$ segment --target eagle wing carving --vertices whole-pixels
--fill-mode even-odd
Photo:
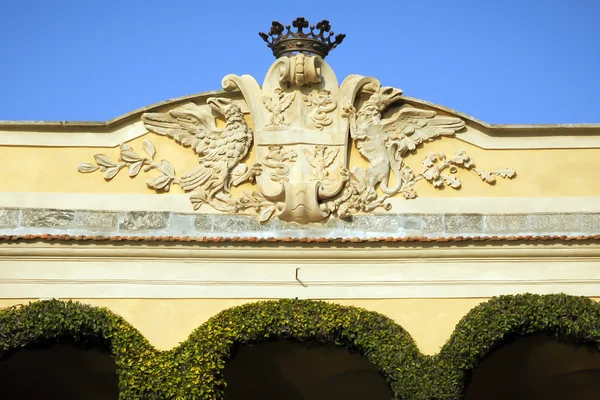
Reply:
[[[241,109],[228,98],[209,98],[206,103],[225,118],[225,129],[216,128],[215,119],[211,114],[195,104],[190,103],[165,113],[146,113],[142,115],[142,121],[150,132],[169,137],[185,147],[190,147],[197,154],[200,166],[180,177],[179,184],[186,191],[194,191],[192,202],[197,210],[204,202],[222,211],[230,211],[235,208],[235,199],[231,199],[228,195],[230,187],[252,179],[260,172],[260,165],[255,165],[249,168],[240,163],[247,155],[252,143],[252,132],[246,123]]]
[[[420,145],[424,143],[435,139],[441,136],[453,136],[459,130],[465,127],[465,123],[461,119],[454,117],[440,116],[435,111],[418,109],[412,107],[404,106],[393,116],[382,123],[383,130],[387,133],[388,137],[386,147],[393,149],[395,153],[394,159],[398,160],[409,152],[414,150]]]
[[[403,158],[423,143],[441,136],[451,136],[466,125],[460,118],[442,116],[433,111],[417,109],[406,105],[402,106],[390,117],[384,119],[384,114],[389,107],[401,99],[402,91],[389,87],[382,87],[378,84],[366,86],[363,90],[370,95],[357,111],[352,105],[345,109],[350,125],[350,133],[360,154],[368,160],[370,165],[365,168],[353,168],[350,178],[351,186],[346,196],[349,211],[355,210],[369,211],[382,205],[385,199],[407,189],[407,185],[413,185],[416,177],[404,167]],[[392,172],[395,178],[394,187],[387,186]],[[381,197],[377,192],[378,187],[385,195]]]
[[[218,137],[222,130],[216,128],[213,116],[202,108],[193,103],[190,103],[166,113],[144,113],[141,118],[148,130],[153,133],[172,138],[178,143],[186,147],[190,147],[199,155],[203,155],[210,145],[218,140]]]

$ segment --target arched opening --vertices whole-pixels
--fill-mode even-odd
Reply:
[[[0,378],[1,398],[5,400],[48,399],[75,400],[118,400],[118,381],[115,362],[109,353],[96,347],[84,348],[66,344],[55,344],[47,346],[38,346],[16,350],[10,354],[0,358]]]
[[[466,389],[465,400],[508,400],[584,400],[600,398],[600,354],[596,345],[579,345],[560,342],[551,337],[538,335],[517,339],[498,348],[476,368]]]
[[[393,397],[387,383],[375,365],[359,355],[334,345],[315,342],[301,342],[289,340],[278,340],[264,343],[239,346],[235,349],[230,360],[225,367],[224,374],[227,385],[225,392],[225,400],[259,399],[264,400],[317,400],[334,399],[357,400],[388,400]]]

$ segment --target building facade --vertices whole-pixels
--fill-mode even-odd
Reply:
[[[118,382],[109,390],[82,379],[69,398],[94,398],[90,392],[127,399],[348,398],[453,399],[498,398],[597,398],[600,363],[589,347],[600,339],[600,178],[600,125],[492,125],[435,104],[405,96],[400,89],[382,86],[376,78],[351,75],[340,83],[325,57],[344,37],[328,37],[329,25],[325,20],[312,28],[300,17],[291,28],[275,23],[263,37],[276,57],[261,85],[251,76],[225,75],[222,90],[166,101],[105,122],[1,122],[0,127],[0,345],[5,379],[25,391],[28,381],[22,377],[36,360],[17,357],[40,345],[52,345],[66,361],[71,347],[97,347],[112,357]],[[514,370],[520,365],[519,373],[493,390],[494,374]],[[254,368],[265,373],[261,386],[249,377]],[[105,363],[90,352],[85,360],[96,367]],[[97,383],[106,371],[92,368]]]

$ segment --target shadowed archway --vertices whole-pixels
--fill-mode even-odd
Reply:
[[[333,345],[314,342],[301,342],[289,340],[277,340],[264,343],[239,346],[233,353],[233,357],[225,367],[224,374],[227,385],[225,392],[225,400],[240,400],[252,398],[267,400],[317,400],[334,399],[357,400],[369,399],[376,400],[388,400],[393,397],[386,381],[376,366],[357,354]]]
[[[115,362],[108,352],[98,347],[83,348],[65,344],[55,344],[46,346],[38,346],[20,349],[0,358],[0,388],[2,388],[2,399],[11,400],[46,399],[77,400],[83,399],[90,400],[118,400],[118,381]]]
[[[465,392],[465,400],[502,400],[506,399],[519,400],[584,400],[600,398],[600,354],[596,345],[579,345],[572,343],[560,342],[549,336],[543,335],[536,335],[517,339],[504,344],[486,358],[474,371]]]
[[[0,309],[0,399],[84,399],[101,400],[116,399],[120,395],[125,398],[137,398],[139,392],[148,398],[159,398],[160,389],[149,377],[137,378],[138,370],[134,365],[140,354],[145,354],[146,366],[151,365],[154,350],[144,337],[121,317],[104,308],[96,307],[71,301],[47,300]],[[35,389],[43,390],[44,395],[26,394]]]

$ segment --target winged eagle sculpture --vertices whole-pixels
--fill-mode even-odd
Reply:
[[[323,60],[327,53],[343,41],[343,35],[333,36],[328,21],[309,27],[302,17],[293,23],[297,33],[275,21],[269,34],[261,34],[277,57],[261,86],[250,76],[227,75],[223,81],[224,90],[234,92],[232,96],[210,97],[199,103],[191,102],[164,112],[146,112],[140,117],[148,132],[170,138],[196,154],[199,166],[178,176],[169,160],[154,161],[156,150],[150,140],[144,140],[143,148],[149,157],[139,155],[129,144],[122,144],[117,162],[102,153],[95,156],[96,165],[89,163],[79,164],[79,171],[86,173],[101,170],[106,180],[112,179],[121,169],[128,168],[129,176],[134,177],[141,171],[159,170],[159,174],[146,182],[149,187],[158,191],[168,191],[174,183],[190,194],[191,203],[196,210],[206,205],[223,212],[242,212],[256,215],[261,223],[276,218],[302,224],[324,220],[332,216],[341,218],[378,209],[391,210],[389,199],[398,195],[408,199],[416,197],[415,184],[422,179],[437,187],[460,188],[461,183],[456,174],[459,168],[473,171],[485,182],[494,184],[497,177],[513,178],[515,170],[505,169],[489,172],[478,169],[468,154],[461,149],[450,157],[440,153],[430,153],[423,159],[421,171],[415,173],[404,161],[433,139],[453,136],[467,128],[464,120],[454,115],[441,115],[430,109],[417,108],[403,99],[401,90],[382,86],[376,78],[351,75],[339,85],[332,68]],[[350,166],[349,148],[353,144],[368,163],[366,167]],[[232,197],[230,188],[247,182],[254,183],[256,190],[244,191],[242,197]],[[224,119],[225,128],[217,128],[216,117]],[[245,121],[251,116],[253,130]],[[243,101],[249,113],[242,112]]]
[[[255,176],[261,172],[261,164],[254,164],[249,167],[240,162],[247,156],[252,144],[252,130],[248,127],[240,107],[227,98],[207,98],[208,105],[225,118],[225,129],[216,128],[215,118],[193,103],[184,106],[165,113],[146,113],[142,115],[142,120],[149,131],[161,135],[170,137],[183,146],[191,148],[198,156],[199,166],[193,170],[182,175],[178,182],[184,191],[193,191],[192,203],[196,209],[206,202],[218,210],[228,212],[237,211],[236,201],[228,195],[232,185],[236,186],[248,181],[253,181]]]

